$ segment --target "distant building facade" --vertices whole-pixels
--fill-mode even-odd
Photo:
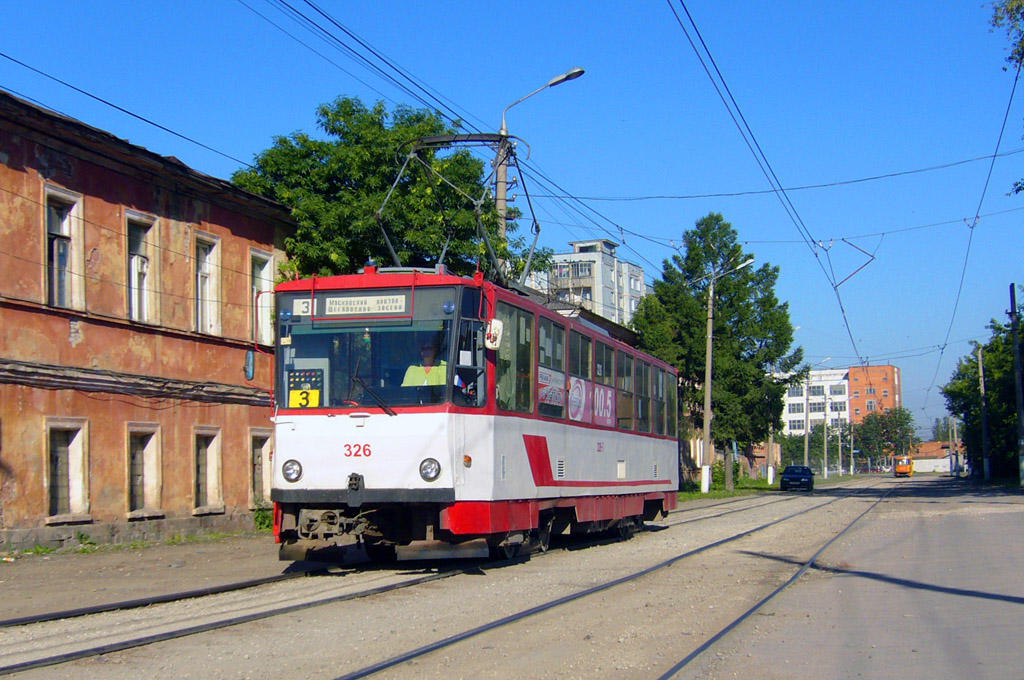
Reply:
[[[278,265],[284,260],[283,239],[294,225],[286,208],[77,121],[0,92],[0,549],[74,543],[83,534],[98,542],[142,539],[251,526],[253,510],[269,497],[273,325],[271,292]],[[247,358],[253,376],[246,380]]]
[[[860,424],[869,413],[884,413],[894,408],[902,406],[901,383],[900,368],[890,365],[880,365],[878,366],[858,366],[849,368],[850,408],[852,422]]]
[[[823,369],[811,371],[807,380],[802,383],[790,386],[786,394],[783,415],[785,435],[803,435],[806,431],[827,421],[830,428],[837,428],[849,423],[847,369]]]
[[[548,272],[539,273],[530,277],[529,285],[556,298],[582,307],[598,315],[624,326],[630,322],[641,298],[647,293],[643,267],[618,258],[616,251],[618,244],[608,239],[571,242],[572,252],[556,253],[553,257],[552,269]]]
[[[829,428],[835,428],[848,423],[860,424],[868,413],[875,412],[881,414],[902,405],[899,368],[891,365],[859,366],[846,369],[811,369],[808,379],[803,383],[790,386],[786,394],[783,415],[785,435],[803,435],[809,426],[812,430],[827,419]]]

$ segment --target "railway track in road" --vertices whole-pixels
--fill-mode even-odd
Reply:
[[[414,574],[376,569],[353,569],[331,575],[299,579],[294,575],[235,584],[219,589],[216,595],[206,590],[65,612],[55,612],[25,623],[12,620],[0,623],[0,675],[58,664],[297,612],[314,607],[377,595],[503,564],[476,562],[469,568],[456,564],[444,570],[418,568]],[[816,497],[823,502],[696,548],[647,569],[547,603],[438,642],[428,648],[414,651],[343,677],[363,677],[459,641],[641,577],[696,555],[826,506],[848,496]],[[797,498],[789,495],[765,501],[763,497],[731,500],[671,514],[663,524],[661,531],[726,515],[749,512]],[[190,598],[202,598],[204,613],[197,614]],[[78,617],[70,635],[63,620],[71,616]]]

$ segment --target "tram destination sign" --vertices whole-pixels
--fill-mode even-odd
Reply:
[[[330,317],[355,317],[401,315],[407,313],[408,299],[407,294],[382,294],[380,295],[354,295],[339,297],[330,297],[318,298],[316,308],[311,314],[315,315],[323,303],[324,315]],[[297,316],[311,316],[310,299],[295,299],[293,313]]]

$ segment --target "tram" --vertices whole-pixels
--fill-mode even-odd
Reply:
[[[913,459],[909,456],[903,455],[901,456],[895,456],[893,463],[893,471],[894,477],[912,477],[913,473]]]
[[[368,265],[358,274],[288,281],[276,287],[275,444],[271,498],[274,503],[274,534],[283,560],[304,559],[314,553],[361,550],[378,559],[422,545],[451,549],[451,553],[513,555],[524,549],[546,549],[552,533],[612,530],[625,535],[676,507],[679,478],[676,372],[671,366],[634,348],[630,331],[592,315],[568,318],[522,291],[500,287],[478,274],[471,278],[452,275],[444,269],[381,269]]]

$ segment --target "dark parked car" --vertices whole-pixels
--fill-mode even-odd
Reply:
[[[814,474],[810,467],[805,466],[789,465],[783,471],[780,476],[780,490],[785,491],[791,488],[803,488],[813,492]]]

